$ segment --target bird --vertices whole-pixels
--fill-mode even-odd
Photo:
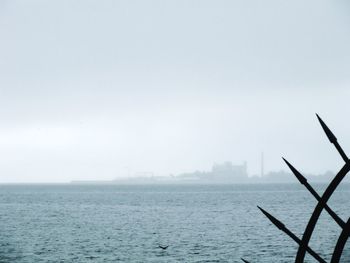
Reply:
[[[168,246],[164,246],[158,245],[158,247],[164,250],[165,250],[169,247]]]

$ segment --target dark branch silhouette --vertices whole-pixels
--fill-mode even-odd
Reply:
[[[340,155],[345,162],[345,165],[343,166],[332,180],[321,197],[308,182],[306,178],[286,160],[283,158],[285,162],[301,184],[305,186],[310,193],[315,197],[318,202],[308,222],[301,240],[287,228],[286,229],[285,225],[270,214],[258,206],[258,207],[262,212],[274,225],[285,233],[295,241],[299,246],[295,260],[296,263],[300,263],[304,262],[304,259],[307,252],[319,262],[326,262],[320,256],[309,247],[310,240],[318,220],[324,208],[329,213],[334,220],[343,229],[339,237],[331,259],[331,263],[339,263],[344,247],[350,236],[350,217],[346,223],[327,205],[327,202],[347,174],[350,170],[350,162],[347,156],[338,142],[336,137],[320,117],[316,114],[319,121],[330,142],[334,145]],[[241,258],[243,262],[248,262],[242,258]]]
[[[285,226],[282,222],[278,220],[266,211],[260,207],[258,205],[258,207],[267,218],[279,229],[285,233],[290,237],[297,243],[300,245],[302,244],[301,240]],[[313,256],[318,262],[325,263],[327,262],[323,259],[315,252],[310,248],[307,245],[306,250],[311,256]]]
[[[349,218],[339,237],[336,245],[331,259],[331,263],[338,263],[340,260],[343,250],[348,239],[350,235],[350,218]]]
[[[347,156],[339,144],[336,137],[335,136],[332,132],[324,122],[319,116],[317,113],[316,115],[321,125],[329,140],[335,147],[345,162],[349,161]]]
[[[309,183],[308,183],[306,178],[295,168],[289,163],[286,159],[282,158],[288,166],[292,172],[297,178],[301,184],[305,186],[310,193],[315,197],[318,202],[320,202],[321,198],[318,194]],[[341,228],[344,228],[345,226],[345,222],[328,206],[325,202],[324,207],[325,209],[330,215],[338,224]]]
[[[299,247],[295,261],[296,263],[300,263],[304,261],[305,256],[307,247],[317,222],[324,207],[327,202],[338,186],[350,170],[350,162],[348,162],[348,159],[344,152],[338,143],[336,138],[334,135],[318,115],[317,115],[322,127],[331,143],[333,143],[342,157],[346,163],[341,169],[328,186],[315,208],[310,218],[303,235],[301,244]]]

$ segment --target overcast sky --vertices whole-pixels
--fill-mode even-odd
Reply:
[[[318,112],[337,136],[345,151],[350,154],[350,73],[350,4],[345,0],[292,0],[191,1],[187,0],[132,1],[84,0],[30,1],[0,0],[0,182],[64,182],[72,180],[109,179],[131,175],[149,174],[164,175],[210,169],[214,162],[230,161],[239,164],[247,160],[249,174],[260,173],[260,152],[265,152],[266,170],[286,169],[280,157],[284,156],[304,173],[321,173],[327,170],[337,171],[343,163],[324,135],[314,114]]]

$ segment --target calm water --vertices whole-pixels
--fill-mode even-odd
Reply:
[[[293,262],[297,247],[292,241],[270,223],[255,206],[259,205],[281,220],[298,236],[302,234],[316,202],[301,185],[242,185],[220,186],[107,186],[49,185],[0,185],[0,262],[198,262],[240,262],[240,257],[244,257],[252,262]],[[340,231],[338,227],[327,214],[323,214],[313,236],[312,247],[328,260]],[[342,185],[329,203],[345,221],[349,215],[350,185]],[[157,245],[170,245],[167,250],[160,250]],[[320,192],[325,186],[319,184],[316,188]],[[312,258],[307,258],[308,262],[314,262]]]

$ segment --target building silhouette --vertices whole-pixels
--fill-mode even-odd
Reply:
[[[190,173],[182,173],[177,177],[187,181],[196,181],[208,183],[234,183],[245,182],[248,180],[247,165],[246,161],[240,165],[233,165],[231,161],[227,161],[219,164],[217,163],[213,164],[211,171],[204,171],[206,172],[197,171]]]

